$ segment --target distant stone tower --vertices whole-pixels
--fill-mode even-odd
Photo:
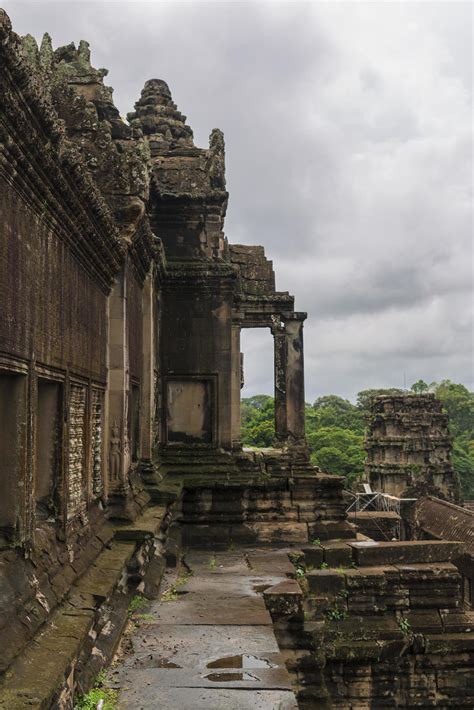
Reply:
[[[457,501],[459,497],[459,482],[451,461],[452,438],[448,428],[448,416],[442,412],[441,402],[432,394],[404,394],[400,395],[380,395],[373,399],[365,444],[367,453],[366,470],[372,489],[399,497],[416,497],[427,493]]]

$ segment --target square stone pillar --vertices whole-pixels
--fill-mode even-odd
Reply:
[[[285,316],[286,352],[286,407],[287,439],[289,444],[305,444],[305,406],[304,373],[303,330],[303,323],[306,318],[306,313],[296,312]]]
[[[155,389],[154,376],[155,364],[154,327],[155,323],[154,304],[154,276],[150,272],[144,282],[142,296],[143,340],[141,390],[140,423],[140,458],[142,462],[150,462],[152,458],[153,440],[153,418],[155,407]]]
[[[275,415],[275,433],[276,443],[283,445],[286,443],[288,435],[287,422],[287,403],[286,399],[287,385],[287,349],[285,325],[281,321],[279,316],[272,317],[273,323],[271,330],[274,340],[274,393]]]
[[[109,298],[108,364],[109,368],[107,420],[106,424],[107,444],[106,460],[107,470],[107,484],[108,495],[124,494],[129,488],[127,474],[131,463],[130,446],[128,433],[129,379],[126,295],[127,290],[125,270],[123,270]]]
[[[231,387],[231,406],[232,410],[231,415],[232,443],[232,449],[241,449],[241,390],[242,376],[240,342],[241,325],[237,322],[232,324],[231,346],[232,354]]]

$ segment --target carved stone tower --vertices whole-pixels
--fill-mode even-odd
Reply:
[[[441,402],[432,394],[414,395],[382,395],[374,398],[366,441],[367,458],[366,471],[373,489],[400,497],[417,497],[423,493],[430,493],[454,500],[459,499],[459,484],[451,462],[452,437],[449,432],[447,415],[442,412]]]

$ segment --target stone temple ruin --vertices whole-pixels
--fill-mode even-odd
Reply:
[[[47,34],[39,48],[32,37],[18,38],[4,12],[0,10],[0,203],[1,207],[0,410],[0,709],[72,708],[116,658],[102,683],[116,693],[119,708],[331,708],[474,707],[472,664],[474,659],[472,514],[459,506],[446,419],[433,397],[376,399],[367,441],[369,480],[380,495],[412,501],[398,508],[407,540],[371,539],[362,533],[362,518],[347,518],[343,479],[312,467],[304,436],[303,313],[295,311],[293,296],[276,290],[274,271],[261,246],[231,245],[223,232],[227,201],[223,134],[213,129],[207,149],[199,149],[164,80],[148,80],[127,122],[121,118],[104,81],[106,70],[92,68],[87,42],[53,49]],[[274,340],[275,386],[275,448],[258,451],[243,450],[240,439],[241,328],[269,328]],[[135,615],[143,602],[148,613]]]

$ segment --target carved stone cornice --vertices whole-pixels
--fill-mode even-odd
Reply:
[[[24,56],[20,39],[12,32],[9,17],[0,9],[0,61],[2,68],[0,83],[2,102],[0,109],[0,173],[44,223],[66,242],[78,260],[106,293],[110,290],[114,276],[120,268],[125,252],[118,239],[117,231],[109,209],[91,178],[76,147],[66,139],[62,123],[58,118],[46,92]]]
[[[234,292],[237,285],[237,270],[230,264],[222,261],[215,262],[203,259],[202,260],[182,261],[169,260],[167,264],[166,276],[163,283],[163,290],[185,291],[205,290],[216,293],[225,290]]]

